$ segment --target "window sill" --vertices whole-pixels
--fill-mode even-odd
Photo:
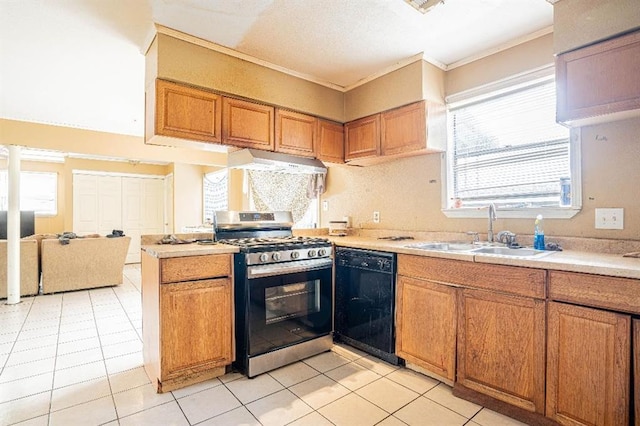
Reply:
[[[535,219],[539,213],[546,219],[570,219],[580,212],[580,208],[568,207],[570,208],[542,208],[520,209],[497,209],[497,214],[498,218]],[[488,213],[486,208],[460,208],[456,209],[443,209],[442,211],[445,216],[449,218],[486,218]]]

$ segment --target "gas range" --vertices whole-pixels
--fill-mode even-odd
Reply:
[[[332,345],[333,289],[332,285],[333,257],[332,245],[327,239],[311,237],[296,237],[291,234],[293,222],[291,212],[258,212],[216,211],[214,218],[215,240],[221,243],[231,244],[240,248],[240,252],[234,255],[234,289],[236,360],[234,364],[237,369],[251,377],[330,349]]]
[[[216,212],[216,240],[222,243],[234,245],[240,247],[240,252],[245,254],[245,262],[247,266],[252,265],[278,263],[323,258],[330,258],[332,254],[332,245],[326,238],[314,237],[293,236],[291,231],[292,221],[290,212],[272,212],[266,213],[232,212]]]
[[[220,242],[233,245],[240,247],[241,253],[246,253],[245,259],[247,265],[263,264],[297,261],[308,259],[331,257],[332,251],[332,245],[327,239],[311,237],[292,237],[268,238],[251,238],[220,240]]]

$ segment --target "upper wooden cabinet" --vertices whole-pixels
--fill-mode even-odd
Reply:
[[[223,126],[222,139],[223,143],[234,146],[267,150],[273,151],[275,149],[274,136],[275,112],[274,107],[251,102],[232,98],[223,97]]]
[[[280,152],[309,157],[315,157],[316,153],[316,146],[317,118],[308,115],[276,108],[275,125],[275,151]]]
[[[345,124],[344,128],[345,132],[345,144],[344,157],[347,162],[358,159],[375,157],[380,155],[380,114],[376,114],[371,116],[365,117]]]
[[[413,151],[418,151],[426,147],[426,138],[427,134],[426,123],[426,103],[423,101],[385,112],[381,116],[381,153],[383,156],[400,154]]]
[[[396,158],[418,155],[431,152],[440,152],[446,150],[446,121],[444,107],[424,101],[415,103],[350,122],[345,124],[345,161],[351,164],[360,165],[373,164]]]
[[[316,157],[322,161],[334,163],[344,163],[344,127],[342,124],[320,119],[317,119],[317,129],[316,134],[317,138]]]
[[[564,425],[629,425],[631,337],[631,316],[606,311],[554,302],[550,302],[548,314],[547,387],[546,401],[547,405],[547,416]]]
[[[639,31],[559,55],[556,60],[557,100],[557,122],[579,125],[606,121],[640,115],[640,36]]]
[[[158,79],[156,85],[155,134],[165,136],[201,141],[220,143],[222,139],[221,125],[222,99],[220,95],[207,91]]]

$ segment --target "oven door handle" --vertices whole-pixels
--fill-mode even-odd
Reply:
[[[322,258],[320,259],[315,259],[303,260],[292,262],[250,266],[247,269],[247,279],[253,279],[278,275],[283,275],[309,271],[328,268],[332,266],[333,262],[331,258]]]

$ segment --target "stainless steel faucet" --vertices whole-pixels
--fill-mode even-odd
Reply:
[[[494,203],[490,203],[489,205],[488,212],[488,234],[487,236],[488,242],[494,243],[493,221],[495,221],[497,217],[496,214],[496,208]]]

